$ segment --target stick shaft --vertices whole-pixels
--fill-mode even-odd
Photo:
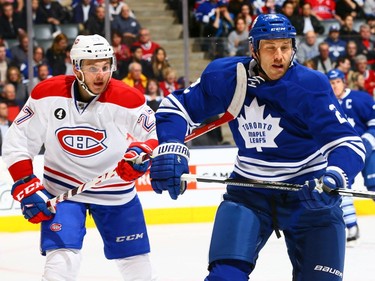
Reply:
[[[304,186],[300,184],[293,184],[280,182],[260,181],[248,179],[234,179],[219,177],[201,176],[193,174],[184,174],[181,176],[181,180],[188,181],[193,181],[205,183],[216,183],[243,186],[243,187],[260,188],[279,190],[288,191],[298,191]],[[375,199],[375,192],[371,191],[363,190],[355,190],[339,188],[339,189],[329,191],[332,193],[337,194],[344,196],[349,196],[365,198]]]

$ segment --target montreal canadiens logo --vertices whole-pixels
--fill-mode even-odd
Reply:
[[[85,127],[74,127],[72,128],[61,128],[56,131],[56,135],[59,143],[64,151],[74,156],[81,157],[90,157],[102,152],[107,149],[107,146],[103,143],[106,138],[106,132],[103,130],[99,130],[91,128]]]
[[[58,232],[62,230],[62,224],[58,223],[54,223],[50,225],[50,230],[54,232]]]

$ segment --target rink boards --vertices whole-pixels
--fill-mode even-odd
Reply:
[[[196,183],[189,183],[187,191],[176,200],[172,200],[166,192],[160,195],[153,192],[150,183],[149,173],[137,180],[136,184],[139,196],[144,208],[147,224],[185,223],[198,222],[212,222],[217,208],[221,200],[222,195],[225,190],[225,186],[220,184]],[[236,148],[230,147],[225,148],[219,148],[191,149],[190,172],[201,175],[225,177],[229,176],[232,170],[237,150]],[[39,225],[34,225],[26,221],[22,216],[19,204],[12,199],[10,192],[12,184],[12,180],[5,167],[4,163],[0,156],[0,231],[16,231],[35,230],[39,229]],[[375,205],[373,201],[369,199],[355,199],[355,205],[358,215],[371,215],[375,214]],[[41,178],[43,173],[43,156],[39,155],[34,160],[34,171],[37,176]],[[363,189],[363,180],[359,175],[352,189]],[[90,217],[87,222],[87,226],[95,226]]]

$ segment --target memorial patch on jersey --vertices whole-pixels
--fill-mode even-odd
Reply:
[[[105,131],[91,128],[87,127],[65,127],[57,130],[55,134],[63,150],[68,153],[74,156],[81,157],[90,157],[102,152],[107,149],[107,146],[103,143],[107,136]]]
[[[61,120],[65,118],[66,114],[66,112],[63,108],[59,108],[55,110],[54,115],[57,119]]]
[[[263,118],[264,114],[265,105],[261,106],[260,107],[255,97],[249,106],[244,106],[245,110],[243,115],[240,115],[237,119],[240,133],[245,142],[246,148],[255,148],[258,152],[262,152],[262,148],[276,148],[275,138],[281,133],[282,129],[279,125],[280,119],[279,117],[273,117],[269,114],[266,118]]]

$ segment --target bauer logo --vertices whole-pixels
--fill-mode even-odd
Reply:
[[[314,269],[315,271],[319,271],[327,273],[338,276],[342,278],[343,277],[343,273],[340,271],[331,267],[320,265],[316,265]]]
[[[127,241],[131,241],[141,239],[145,238],[144,237],[144,233],[139,233],[137,234],[133,234],[125,236],[120,236],[116,237],[116,242],[119,243]]]
[[[80,127],[66,128],[57,129],[55,134],[63,150],[71,155],[78,157],[90,157],[100,153],[107,149],[107,146],[103,143],[106,138],[106,132],[103,130],[99,130],[91,128],[85,127]]]

